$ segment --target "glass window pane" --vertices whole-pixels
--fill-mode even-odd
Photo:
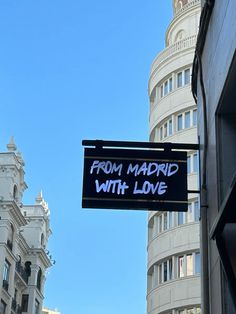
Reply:
[[[171,92],[173,88],[172,79],[171,77],[169,80],[169,92]]]
[[[193,125],[196,126],[197,124],[197,110],[193,110]]]
[[[161,214],[158,218],[159,222],[159,233],[162,232],[162,216]]]
[[[193,256],[194,255],[191,254],[187,255],[187,276],[193,275]]]
[[[173,213],[171,212],[169,212],[168,226],[168,228],[171,228],[172,226],[172,217]]]
[[[178,261],[178,277],[184,277],[184,256],[179,256]]]
[[[165,231],[167,228],[167,212],[165,212],[164,215],[163,228]]]
[[[172,263],[172,259],[169,259],[169,280],[173,279],[172,278],[172,268],[173,270]]]
[[[191,173],[191,156],[187,156],[187,172],[188,174]]]
[[[181,72],[177,74],[177,87],[181,87],[182,85],[182,72]]]
[[[194,314],[194,309],[187,309],[187,314]]]
[[[177,130],[179,131],[183,129],[183,119],[182,114],[180,115],[178,115],[177,120]]]
[[[163,283],[162,282],[162,264],[160,264],[159,267],[159,284]]]
[[[196,314],[201,314],[201,308],[196,308]]]
[[[161,91],[160,95],[161,93],[161,98],[162,98],[164,94],[163,93],[163,85],[161,85]]]
[[[185,113],[185,128],[189,128],[190,126],[190,111],[189,111]]]
[[[164,95],[167,95],[168,93],[168,82],[167,80],[164,84]]]
[[[167,137],[167,123],[165,123],[164,126],[164,138]]]
[[[200,274],[201,267],[200,254],[201,253],[195,253],[195,274]]]
[[[184,72],[184,84],[186,85],[190,83],[190,69],[186,69]]]
[[[184,213],[182,212],[178,212],[178,225],[182,225],[184,222]]]
[[[194,219],[195,221],[199,221],[200,215],[199,201],[195,201],[194,204]]]
[[[193,155],[193,172],[198,172],[198,158],[197,153]]]
[[[189,203],[188,206],[187,218],[187,222],[193,222],[194,221],[193,216],[193,208],[192,203]]]
[[[163,138],[163,128],[161,126],[160,131],[160,140],[164,139]]]
[[[164,282],[167,281],[167,261],[166,261],[163,263],[164,267],[164,272],[163,276],[164,276],[163,280]]]
[[[172,128],[172,120],[173,119],[169,120],[168,131],[169,132],[169,136],[172,135],[172,131],[173,133]]]

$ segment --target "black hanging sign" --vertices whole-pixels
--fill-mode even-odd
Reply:
[[[188,204],[187,197],[187,153],[182,151],[168,151],[148,150],[126,149],[94,148],[85,148],[82,207],[87,208],[135,209],[140,209],[170,211],[187,211]]]

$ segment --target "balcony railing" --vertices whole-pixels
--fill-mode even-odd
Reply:
[[[193,35],[177,42],[172,45],[169,46],[160,53],[155,59],[151,67],[151,70],[152,74],[153,74],[159,65],[170,57],[183,50],[190,48],[195,47],[197,36],[198,35]]]
[[[14,298],[12,301],[11,308],[14,313],[18,314],[22,314],[22,307],[18,304],[17,303],[17,302]]]
[[[17,272],[22,278],[25,282],[27,285],[28,281],[28,278],[29,276],[25,269],[20,262],[17,262],[16,265],[16,270]]]
[[[12,299],[11,309],[15,312],[17,308],[17,301],[14,299]]]
[[[179,15],[186,10],[198,4],[200,4],[200,0],[192,0],[192,1],[188,3],[181,8],[177,8],[175,12],[175,16],[178,16]]]

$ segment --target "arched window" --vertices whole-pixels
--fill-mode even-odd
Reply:
[[[13,199],[16,200],[17,200],[17,187],[18,186],[14,185],[13,190]]]
[[[42,272],[41,267],[38,272],[37,279],[37,287],[40,291],[41,290],[41,286]]]
[[[13,244],[14,229],[12,223],[8,232],[8,234],[7,245],[10,250],[12,250]]]
[[[178,31],[175,37],[175,42],[180,41],[186,37],[185,35],[185,31],[183,30],[179,30],[181,31]]]
[[[44,241],[45,243],[44,239],[45,239],[43,232],[41,235],[41,245],[44,246]]]
[[[26,261],[25,264],[25,271],[28,277],[30,277],[31,273],[31,262],[30,261]]]

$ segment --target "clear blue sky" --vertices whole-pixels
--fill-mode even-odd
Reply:
[[[148,141],[148,106],[147,86],[151,62],[159,51],[164,48],[164,33],[172,15],[171,1],[155,0],[144,1],[138,0],[100,0],[0,0],[0,39],[1,43],[0,56],[0,150],[4,151],[10,137],[14,135],[17,146],[25,160],[26,181],[29,187],[25,194],[24,202],[28,204],[33,202],[41,188],[51,211],[51,227],[53,231],[49,244],[50,251],[57,264],[49,270],[45,290],[45,306],[52,308],[57,308],[64,314],[144,314],[146,310],[146,237],[147,213],[135,211],[85,210],[81,209],[81,202],[83,155],[82,139],[98,139]]]

